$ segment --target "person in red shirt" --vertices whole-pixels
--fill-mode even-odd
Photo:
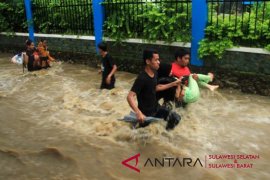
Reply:
[[[208,75],[198,74],[193,73],[193,75],[191,72],[188,66],[190,59],[190,53],[187,51],[183,49],[179,49],[175,54],[175,60],[172,64],[172,66],[171,75],[183,80],[184,81],[183,85],[178,87],[176,91],[176,97],[179,101],[183,101],[186,103],[190,103],[194,102],[198,100],[200,95],[199,86],[209,88],[212,92],[220,86],[207,84],[213,80],[214,76],[212,73],[208,73]]]

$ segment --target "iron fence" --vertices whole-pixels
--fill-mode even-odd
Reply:
[[[93,35],[93,19],[92,4],[92,0],[33,0],[33,6],[32,4],[33,14],[34,28],[37,33],[53,33],[68,34],[89,35]]]
[[[105,14],[105,23],[104,27],[105,35],[110,36],[114,36],[117,32],[120,39],[122,36],[126,38],[142,38],[146,36],[152,34],[147,29],[155,31],[160,24],[163,23],[160,19],[165,19],[164,26],[171,26],[167,30],[165,27],[164,31],[178,31],[180,32],[178,36],[181,36],[181,31],[183,36],[190,36],[191,32],[191,0],[105,0],[103,4],[104,4]],[[161,32],[159,37],[155,37],[158,39],[162,39],[162,34],[166,34]],[[179,39],[176,36],[174,40]]]
[[[241,45],[257,46],[255,45],[258,44],[262,45],[269,43],[270,36],[269,32],[270,28],[270,0],[207,0],[208,4],[208,29],[212,28],[219,32],[215,34],[207,34],[210,38],[215,39],[217,35],[220,36],[224,35],[232,37],[232,38]],[[253,41],[257,39],[259,41]]]
[[[192,0],[104,0],[104,32],[105,36],[115,38],[144,38],[150,40],[163,40],[167,38],[168,41],[190,41],[191,37],[191,16]],[[214,40],[218,37],[230,37],[236,44],[243,45],[263,47],[265,45],[269,44],[270,36],[270,0],[207,0],[208,6],[208,24],[205,32],[207,37]],[[34,30],[38,33],[54,33],[67,34],[90,35],[94,35],[93,19],[92,0],[32,0]],[[2,22],[2,30],[10,30],[16,32],[27,32],[27,23],[26,21],[23,0],[2,1],[13,8],[1,8]]]
[[[12,0],[3,0],[2,2],[1,0],[1,5],[0,12],[1,12],[0,16],[1,28],[0,26],[1,31],[21,32],[27,32],[27,24],[24,6],[24,1],[22,0],[16,0],[18,1]]]

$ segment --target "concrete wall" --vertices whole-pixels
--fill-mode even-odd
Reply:
[[[251,48],[234,48],[227,51],[222,60],[218,60],[211,58],[205,59],[205,63],[204,67],[191,67],[193,72],[201,73],[214,72],[216,76],[215,84],[218,84],[222,87],[230,87],[240,89],[244,92],[270,96],[270,53],[261,49]],[[190,50],[190,44],[176,43],[169,45],[167,45],[162,42],[150,43],[142,42],[142,40],[132,39],[125,42],[116,44],[114,41],[107,40],[110,52],[113,56],[120,70],[136,73],[140,72],[142,69],[142,51],[146,48],[154,48],[159,52],[161,61],[164,62],[172,62],[174,58],[174,53],[179,46]],[[96,55],[94,41],[94,37],[86,36],[69,36],[36,34],[36,38],[37,42],[41,38],[47,38],[49,49],[52,55],[56,58],[77,63],[89,65],[95,67],[100,63],[100,57]],[[15,36],[0,35],[0,51],[16,53],[24,50],[24,43],[27,38],[27,34],[20,33]]]

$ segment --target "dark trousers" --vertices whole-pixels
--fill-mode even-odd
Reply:
[[[102,80],[101,84],[100,89],[109,89],[109,90],[114,88],[115,86],[115,78],[113,77],[112,76],[111,83],[109,84],[106,83],[106,78],[102,78]]]
[[[43,56],[45,57],[40,57],[41,62],[41,66],[42,64],[45,60],[45,65],[46,63],[45,67],[41,67],[43,68],[47,68],[50,67],[48,60],[49,60],[48,56]]]
[[[162,106],[158,106],[157,110],[152,116],[157,118],[161,118],[165,120],[166,121],[167,121],[166,129],[169,130],[175,129],[173,128],[180,122],[181,118],[181,116],[175,112],[172,111],[167,108]],[[143,122],[145,123],[139,123],[140,127],[145,127],[149,125],[151,123],[147,122]]]

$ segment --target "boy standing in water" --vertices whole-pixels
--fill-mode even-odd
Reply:
[[[143,55],[143,61],[145,66],[144,71],[139,74],[132,87],[127,97],[127,100],[130,106],[135,113],[137,118],[140,123],[140,127],[144,127],[150,124],[145,122],[144,123],[145,116],[151,116],[159,118],[163,118],[168,121],[166,128],[167,130],[172,129],[178,124],[181,118],[178,114],[174,113],[170,113],[170,111],[164,107],[160,107],[157,101],[156,95],[156,91],[162,91],[170,88],[179,85],[180,80],[167,84],[161,84],[157,85],[157,71],[159,68],[160,61],[159,60],[159,54],[154,50],[148,49],[150,50],[144,50]],[[133,97],[137,97],[138,106],[137,106]]]
[[[102,80],[101,84],[100,89],[113,89],[115,86],[115,77],[114,75],[117,69],[117,67],[112,57],[108,52],[107,49],[107,45],[103,42],[102,42],[98,44],[99,51],[102,57],[102,63],[101,68],[102,76]]]

